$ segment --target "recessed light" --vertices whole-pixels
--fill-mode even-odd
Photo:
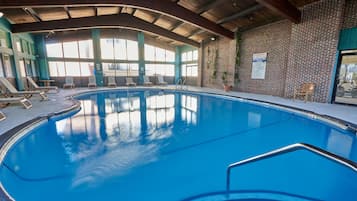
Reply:
[[[2,14],[4,13],[0,12],[0,18],[4,15]]]
[[[215,41],[216,39],[216,37],[211,37],[210,39],[211,41]]]

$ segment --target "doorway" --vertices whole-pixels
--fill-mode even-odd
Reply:
[[[334,94],[334,102],[336,103],[340,103],[353,105],[357,105],[357,50],[349,50],[345,51],[342,51],[340,57],[339,62],[339,66],[337,71]]]

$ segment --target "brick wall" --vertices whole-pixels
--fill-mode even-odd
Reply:
[[[223,89],[223,83],[221,78],[224,71],[228,71],[228,84],[233,85],[234,76],[235,56],[236,49],[235,44],[235,40],[231,40],[226,38],[220,38],[215,41],[211,41],[204,44],[203,51],[202,73],[202,78],[203,86],[214,88]],[[213,64],[215,59],[217,63],[216,65],[217,67],[217,74],[216,79],[212,79],[212,75],[215,68]],[[217,52],[217,57],[215,56]]]
[[[286,20],[271,24],[249,31],[242,33],[241,52],[241,64],[239,68],[240,80],[238,84],[238,90],[241,91],[280,96],[284,96],[284,85],[286,77],[287,60],[289,47],[291,24],[289,21]],[[252,57],[254,53],[263,53],[267,51],[267,62],[265,78],[264,80],[255,79],[251,79],[252,63]]]
[[[357,1],[355,0],[346,0],[346,4],[345,8],[344,17],[343,28],[348,28],[357,27]]]
[[[316,83],[317,87],[315,93],[315,101],[322,102],[326,102],[328,97],[331,78],[331,72],[334,67],[340,27],[341,27],[344,7],[344,0],[324,0],[305,6],[302,10],[302,23],[292,25],[290,47],[288,59],[287,77],[285,87],[285,97],[292,97],[294,88],[299,87],[302,83],[311,82]]]

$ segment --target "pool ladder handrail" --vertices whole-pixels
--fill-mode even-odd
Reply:
[[[334,154],[317,147],[309,144],[303,143],[295,143],[297,144],[292,144],[281,148],[258,155],[231,164],[227,167],[226,178],[226,191],[229,192],[230,190],[230,181],[231,169],[240,166],[250,163],[273,157],[276,156],[286,153],[288,153],[303,149],[306,150],[335,162],[336,162],[346,167],[351,169],[356,172],[357,172],[357,163],[354,162]]]
[[[178,86],[180,86],[182,91],[183,88],[184,90],[183,86],[184,87],[186,83],[186,79],[181,77],[181,78],[178,79],[175,84],[175,88],[178,89]]]

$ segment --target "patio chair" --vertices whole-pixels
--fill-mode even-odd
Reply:
[[[152,84],[152,83],[149,78],[148,76],[144,76],[144,85],[149,86],[153,85]]]
[[[18,91],[6,78],[2,77],[0,79],[0,83],[5,87],[7,91],[3,94],[6,96],[11,96],[9,97],[17,96],[21,96],[25,98],[29,98],[33,96],[31,95],[38,95],[40,96],[42,100],[48,100],[48,98],[45,92],[43,91]]]
[[[108,82],[107,86],[110,87],[116,87],[117,86],[116,82],[115,77],[111,76],[108,77]]]
[[[75,88],[75,85],[73,81],[73,77],[66,77],[65,80],[65,84],[63,86],[64,90],[66,88]]]
[[[127,77],[126,80],[126,85],[129,86],[136,86],[136,84],[131,77]]]
[[[164,80],[163,76],[159,75],[158,77],[157,75],[158,83],[156,84],[161,85],[167,85],[168,83],[164,81]]]
[[[29,85],[30,85],[29,89],[33,90],[37,90],[47,92],[51,90],[55,90],[57,94],[59,92],[58,89],[58,87],[54,86],[38,86],[36,83],[31,77],[28,76],[26,77]]]
[[[96,80],[95,76],[90,76],[88,79],[88,88],[96,88],[97,87]]]
[[[294,91],[294,99],[295,101],[296,97],[300,96],[304,97],[304,101],[306,102],[309,98],[310,96],[310,101],[313,101],[313,97],[315,89],[315,83],[303,83],[305,84],[301,84],[300,88],[295,88]]]
[[[32,107],[32,104],[28,99],[20,97],[7,97],[3,98],[0,98],[0,104],[2,104],[6,106],[12,103],[19,103],[23,105],[25,109],[28,109]]]
[[[5,114],[4,113],[0,111],[0,121],[7,119],[6,118]]]

